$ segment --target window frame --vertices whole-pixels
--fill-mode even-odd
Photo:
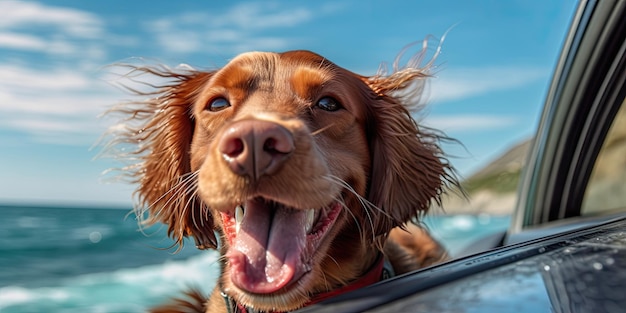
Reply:
[[[579,7],[568,35],[551,84],[538,130],[529,157],[527,168],[520,183],[519,199],[506,242],[518,242],[513,239],[518,233],[564,219],[580,216],[583,196],[597,156],[613,119],[624,99],[626,92],[626,19],[622,18],[626,12],[626,4],[619,1],[588,1]]]

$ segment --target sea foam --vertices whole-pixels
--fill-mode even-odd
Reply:
[[[178,295],[187,288],[192,287],[198,288],[207,294],[214,286],[219,273],[218,254],[214,251],[208,251],[199,255],[178,261],[170,261],[157,265],[150,265],[137,268],[122,269],[110,272],[96,273],[77,276],[63,281],[57,286],[27,288],[16,286],[9,286],[0,288],[0,311],[5,312],[100,312],[104,313],[113,312],[144,312],[147,308],[167,301],[170,297]]]

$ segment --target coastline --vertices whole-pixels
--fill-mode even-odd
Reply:
[[[502,216],[514,214],[513,213],[517,200],[517,193],[513,192],[502,193],[498,193],[488,190],[481,190],[469,195],[466,198],[454,193],[450,193],[442,197],[442,206],[436,205],[431,208],[428,214],[435,216],[448,215],[482,215],[484,214]]]

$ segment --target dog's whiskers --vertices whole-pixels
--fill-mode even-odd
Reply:
[[[224,255],[220,255],[216,260],[215,262],[225,262],[227,261],[227,257]]]
[[[367,217],[371,228],[372,240],[375,240],[374,236],[375,228],[368,208],[366,203],[370,203],[361,196],[346,182],[337,176],[329,175],[331,182],[337,183],[354,195],[362,206]],[[365,233],[360,226],[360,222],[351,210],[347,207],[343,201],[341,201],[342,206],[353,218],[357,227],[362,238],[365,239]]]
[[[325,131],[334,126],[334,123],[329,124],[317,130],[312,132],[311,134],[312,136],[316,136]]]
[[[188,191],[187,185],[190,181],[194,180],[198,173],[189,173],[180,177],[179,176],[179,181],[175,185],[171,187],[169,191],[167,192],[150,206],[149,209],[161,202],[165,196],[169,196],[164,204],[160,207],[158,212],[156,212],[155,216],[159,216],[164,208],[169,207],[169,205],[173,203],[175,207],[179,207],[178,205]]]
[[[197,188],[198,184],[198,179],[190,179],[189,184],[188,188],[185,188],[189,194],[189,198],[184,206],[184,210],[182,215],[186,217],[187,209],[191,207],[192,212],[191,213],[194,226],[199,229],[200,228],[196,220],[196,216],[198,212],[201,208],[196,208],[197,202],[197,196],[198,192]],[[195,171],[193,176],[196,178],[199,172]],[[201,219],[201,225],[204,226],[204,221],[205,220]]]
[[[324,271],[320,271],[321,275],[321,277],[323,280],[324,285],[326,289],[327,290],[331,290],[331,287],[326,276],[326,272]],[[332,261],[338,265],[339,268],[339,266],[336,260],[331,256]]]
[[[137,218],[141,221],[143,221],[143,217],[144,213],[148,212],[155,206],[162,201],[165,197],[170,196],[173,192],[175,196],[180,191],[179,187],[181,183],[185,184],[187,179],[193,178],[193,176],[198,174],[191,173],[187,173],[183,175],[178,177],[171,180],[178,180],[178,182],[167,191],[160,196],[146,207],[144,207],[137,209]],[[173,197],[170,197],[157,213],[156,211],[154,215],[158,215],[163,208],[168,204],[169,204]]]
[[[361,227],[360,225],[360,221],[358,220],[356,216],[347,206],[343,200],[344,199],[336,199],[342,206],[343,210],[344,208],[346,212],[348,212],[354,221],[357,228],[360,236],[363,238],[365,238],[365,233]]]
[[[370,211],[375,210],[383,216],[391,220],[394,220],[394,218],[386,212],[372,203],[368,200],[356,192],[353,187],[346,182],[342,179],[336,176],[332,175],[327,175],[328,179],[332,182],[338,184],[355,196],[361,205],[367,217],[369,223],[372,230],[371,234],[372,236],[372,240],[375,241],[375,229],[373,219]],[[352,215],[362,236],[365,235],[359,225],[360,224],[355,215],[351,211],[350,209],[346,207],[344,202],[340,201],[345,209]]]
[[[192,186],[197,183],[197,172],[190,172],[175,178],[179,181],[171,187],[168,191],[152,202],[149,206],[135,209],[135,213],[140,225],[140,231],[145,234],[143,226],[152,224],[150,221],[155,219],[162,215],[163,210],[173,204],[177,207],[182,199],[186,198],[185,195],[188,195],[190,184]],[[159,207],[156,212],[152,212],[152,216],[149,220],[145,220],[145,215],[158,205]],[[162,203],[164,199],[166,199],[164,203]],[[194,198],[193,195],[190,200]],[[185,205],[185,211],[187,205]]]
[[[328,177],[332,179],[332,181],[338,183],[346,189],[356,197],[366,209],[373,209],[377,211],[386,217],[390,219],[394,218],[382,209],[378,207],[362,196],[357,193],[349,184],[340,178],[333,175],[329,175]]]

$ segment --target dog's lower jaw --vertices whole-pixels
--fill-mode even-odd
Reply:
[[[213,297],[211,301],[220,301],[222,305],[226,300],[231,301],[231,305],[235,305],[241,308],[248,308],[248,312],[256,311],[277,312],[290,312],[345,292],[347,286],[351,287],[357,281],[368,274],[377,260],[381,255],[380,251],[356,243],[353,247],[326,250],[322,259],[315,263],[315,267],[296,284],[292,285],[278,293],[272,294],[252,294],[239,289],[230,282],[230,276],[225,263],[220,285],[217,289],[227,295],[227,300],[222,296],[217,300]],[[369,281],[368,285],[377,281],[382,277],[377,277],[375,281]],[[315,282],[312,277],[322,277]],[[335,250],[340,250],[345,253],[337,254]],[[338,259],[343,265],[339,265]],[[363,288],[366,285],[358,285]],[[342,233],[334,236],[341,236]]]
[[[318,291],[317,277],[324,277],[324,268],[319,265],[327,257],[325,253],[329,248],[333,239],[345,220],[343,206],[340,202],[334,201],[325,208],[317,209],[312,222],[311,211],[291,208],[256,198],[246,201],[240,209],[239,205],[231,212],[221,212],[220,217],[223,233],[223,241],[227,246],[221,250],[225,257],[221,283],[223,291],[240,304],[262,310],[285,311],[297,309],[308,302],[307,296]]]
[[[262,312],[287,312],[296,310],[305,306],[310,302],[311,296],[316,294],[315,290],[325,290],[320,286],[316,286],[311,278],[312,276],[323,275],[321,267],[318,264],[315,268],[301,276],[296,282],[289,285],[274,293],[264,294],[253,293],[240,289],[232,282],[231,271],[225,265],[220,285],[215,288],[220,290],[220,299],[228,305],[242,307]],[[213,296],[211,301],[220,301]]]
[[[347,277],[338,277],[337,275],[327,276],[323,273],[324,281],[313,285],[309,282],[302,284],[310,286],[306,288],[297,287],[285,293],[271,295],[251,294],[223,286],[228,276],[223,275],[219,285],[214,292],[209,302],[209,307],[217,306],[224,309],[212,311],[210,309],[206,312],[236,312],[237,308],[244,312],[290,312],[301,308],[356,289],[361,288],[379,281],[384,278],[383,273],[383,256],[381,252],[360,250],[354,259],[367,260],[364,268],[359,267],[347,268],[340,272]],[[333,257],[327,257],[319,263],[316,273],[310,275],[322,275],[320,271],[325,271],[330,267],[338,267]],[[218,298],[216,290],[220,290]]]

